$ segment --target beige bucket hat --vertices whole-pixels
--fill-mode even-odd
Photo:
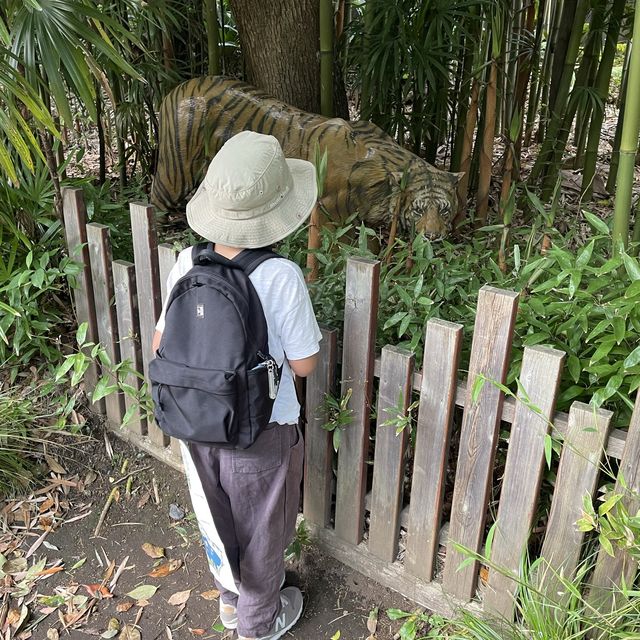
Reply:
[[[210,241],[234,247],[251,248],[265,247],[283,239],[303,224],[310,214],[317,200],[317,189],[314,164],[304,160],[285,158],[280,145],[275,137],[248,131],[244,131],[230,138],[211,161],[205,177],[186,208],[188,223],[195,232]]]

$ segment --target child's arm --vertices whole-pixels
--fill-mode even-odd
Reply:
[[[162,336],[162,332],[157,330],[155,330],[154,335],[152,341],[152,352],[155,354],[159,347]]]
[[[318,362],[318,353],[305,358],[297,360],[288,360],[291,369],[296,376],[301,377],[306,377],[311,374],[316,367]]]

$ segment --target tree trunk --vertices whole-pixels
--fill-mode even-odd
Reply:
[[[247,80],[280,100],[306,111],[320,112],[319,48],[319,0],[298,0],[294,3],[283,0],[271,0],[266,3],[261,0],[230,0],[230,4],[238,26],[240,41],[246,65]]]

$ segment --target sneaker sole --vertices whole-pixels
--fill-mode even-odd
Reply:
[[[238,624],[238,620],[237,615],[234,620],[227,621],[223,620],[221,615],[220,620],[225,629],[232,630],[237,629]],[[286,574],[283,576],[280,588],[282,588],[286,581]],[[298,621],[296,620],[293,624]],[[298,616],[298,620],[299,618],[301,616]]]

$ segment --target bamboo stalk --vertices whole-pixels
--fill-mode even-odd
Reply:
[[[631,48],[631,43],[627,43],[625,58],[623,69],[619,100],[619,110],[613,144],[613,147],[606,188],[608,193],[613,193],[615,187],[619,162],[620,144],[626,106],[627,81],[628,77],[629,63]]]
[[[626,108],[621,137],[619,166],[616,184],[616,191],[613,230],[612,237],[614,253],[619,251],[621,245],[627,247],[629,230],[629,222],[635,166],[635,159],[638,146],[638,138],[640,130],[640,0],[636,0],[636,7],[632,40],[635,44],[632,49],[629,66],[629,74],[626,101]]]
[[[530,181],[534,182],[538,180],[552,158],[557,138],[563,119],[562,115],[566,108],[568,98],[576,60],[578,55],[585,20],[589,6],[589,0],[580,0],[576,12],[566,57],[563,68],[563,74],[552,111],[552,115],[545,136],[545,141],[531,172]]]
[[[582,199],[591,199],[593,188],[593,180],[595,175],[597,156],[605,110],[605,103],[609,88],[616,49],[625,7],[626,0],[614,0],[607,31],[607,38],[595,82],[595,89],[600,100],[600,104],[594,104],[584,161],[582,188]]]
[[[488,208],[495,129],[496,117],[496,99],[497,63],[494,57],[491,62],[489,81],[486,88],[485,97],[485,120],[482,139],[482,144],[480,149],[479,180],[477,195],[476,216],[481,224],[486,223],[488,215]]]
[[[457,213],[453,220],[452,225],[454,229],[460,224],[465,211],[470,174],[470,169],[472,157],[473,135],[476,127],[478,112],[479,90],[479,83],[478,79],[474,77],[472,83],[470,104],[467,111],[465,131],[462,145],[460,170],[463,174],[457,188],[459,207]]]
[[[215,0],[205,0],[203,7],[204,8],[207,37],[208,55],[208,71],[209,75],[220,75],[220,57],[219,38],[217,13]]]

